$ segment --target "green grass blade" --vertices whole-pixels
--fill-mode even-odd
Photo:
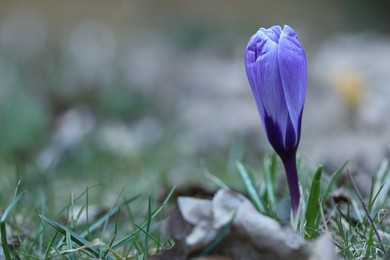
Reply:
[[[85,208],[86,212],[86,223],[87,231],[86,229],[87,235],[88,236],[90,232],[89,227],[89,187],[87,187],[86,190],[86,204]]]
[[[176,185],[174,185],[163,202],[160,206],[160,207],[156,209],[153,213],[151,217],[153,218],[159,214],[165,206],[166,206],[173,195],[175,190],[176,190]]]
[[[71,203],[69,203],[69,204],[56,214],[56,217],[61,216],[67,209],[68,211],[71,206]],[[85,194],[88,191],[86,190],[81,193],[77,197],[73,199],[73,203],[75,203],[79,201]],[[88,189],[91,189],[101,185],[102,184],[94,184],[96,185],[89,186]]]
[[[117,236],[118,230],[118,226],[119,214],[117,214],[116,217],[114,229],[114,233],[108,246],[109,250],[106,250],[105,254],[103,256],[103,260],[109,252],[112,252],[113,254],[113,250],[111,250],[111,247],[115,240]]]
[[[50,249],[52,248],[52,244],[53,245],[56,238],[59,232],[57,230],[56,232],[52,238],[51,240],[50,240],[45,253],[43,258],[40,259],[49,259],[50,257]]]
[[[122,205],[128,204],[134,201],[143,195],[139,194],[127,200],[120,205],[111,209],[103,216],[98,220],[88,227],[86,227],[88,228],[79,235],[83,238],[84,238],[90,233],[94,231],[100,227],[102,225],[110,218],[117,213]]]
[[[6,231],[5,222],[1,222],[0,226],[1,230],[1,237],[3,252],[6,259],[7,260],[11,260],[10,251],[9,252],[8,242],[6,236],[7,236]]]
[[[148,210],[146,224],[146,233],[144,245],[144,253],[145,259],[148,259],[149,247],[149,236],[151,221],[152,212],[151,207],[151,199],[149,196],[148,203]]]
[[[113,249],[117,248],[121,246],[130,240],[131,240],[136,236],[137,236],[140,231],[141,230],[137,230],[133,231],[130,235],[128,235],[120,240],[114,244],[113,244],[111,248]],[[142,227],[143,227],[147,224],[146,223],[141,226]]]
[[[245,187],[248,193],[248,195],[250,199],[259,212],[264,213],[265,213],[265,208],[264,204],[260,198],[259,194],[256,191],[255,186],[254,188],[252,177],[243,164],[239,162],[237,162],[237,167],[239,171],[239,173],[243,181]]]
[[[168,203],[168,202],[173,195],[176,188],[176,184],[170,191],[169,193],[161,205],[153,212],[152,213],[150,217],[152,219],[157,216]],[[130,240],[131,240],[136,236],[139,234],[140,230],[139,228],[138,230],[136,230],[129,235],[123,238],[119,241],[112,245],[112,249],[118,248]],[[140,226],[143,228],[147,225],[147,222]]]
[[[368,207],[369,212],[371,212],[371,210],[372,210],[375,203],[380,193],[385,185],[385,184],[386,183],[382,184],[376,193],[372,198],[372,194],[374,193],[370,192],[370,196],[369,200]]]
[[[271,205],[273,204],[274,205],[276,201],[275,196],[274,188],[273,186],[275,177],[276,163],[276,158],[277,157],[273,156],[270,158],[267,156],[265,156],[263,162],[264,179],[267,195]]]
[[[16,259],[27,259],[31,260],[32,259],[41,260],[42,258],[35,256],[32,255],[18,250],[16,250],[17,254],[18,254],[19,258]],[[19,255],[25,256],[23,257],[25,258],[20,258],[20,256]]]
[[[19,195],[15,197],[7,207],[1,217],[0,222],[0,229],[2,246],[5,258],[7,259],[5,260],[11,260],[11,256],[9,248],[7,239],[6,224],[6,219],[9,213],[20,199],[21,199],[25,192],[26,191],[24,191],[19,194]]]
[[[210,171],[203,165],[201,165],[201,169],[205,177],[208,179],[220,188],[225,189],[229,189],[228,185],[224,183],[221,179],[214,175],[210,173]]]
[[[61,224],[58,223],[44,216],[40,215],[40,218],[54,228],[59,232],[65,236],[69,233],[70,239],[74,242],[78,244],[80,246],[82,246],[91,243],[79,235]],[[98,258],[100,254],[99,250],[96,249],[92,247],[87,247],[86,250],[93,254]]]
[[[108,224],[108,219],[109,221],[108,217],[104,223],[103,230],[101,234],[101,239],[100,237],[101,243],[102,241],[104,245],[104,235],[106,232],[106,231]],[[103,252],[105,256],[105,254],[104,250],[101,244],[99,252],[100,251],[99,259],[102,259]],[[119,195],[115,201],[111,209],[110,208],[110,212],[117,204],[121,195]],[[119,193],[122,194],[124,190],[122,189],[123,190]],[[119,209],[118,210],[119,212]]]
[[[320,193],[321,180],[322,170],[322,165],[319,165],[312,182],[311,189],[308,201],[308,203],[306,211],[306,218],[305,239],[312,239],[316,237],[317,233],[316,227],[318,222],[317,220],[319,216],[318,211],[318,205]]]
[[[68,251],[69,249],[69,251],[73,249],[73,245],[70,233],[69,233],[67,229],[66,234],[66,247]],[[67,254],[68,259],[72,260],[75,259],[74,252],[73,254],[72,252]]]
[[[342,173],[349,161],[347,159],[337,171],[333,173],[327,186],[326,191],[323,197],[322,202],[322,206],[324,207],[327,201],[332,188],[334,183],[338,176]]]
[[[382,250],[384,255],[388,255],[387,254],[384,244],[382,242],[381,236],[380,236],[377,228],[374,222],[370,216],[370,212],[369,212],[363,199],[356,185],[350,172],[348,172],[349,177],[358,197],[363,208],[366,214],[367,219],[375,233],[377,238],[380,245],[380,249]]]
[[[39,244],[39,256],[42,260],[43,256],[43,244],[44,234],[43,229],[44,231],[44,226],[42,222],[40,224]],[[45,214],[46,210],[46,198],[45,193],[43,189],[43,188],[40,189],[41,197],[41,211],[43,215]]]
[[[367,246],[366,248],[365,257],[366,259],[370,259],[371,247],[372,249],[373,241],[374,230],[371,226],[370,230],[369,235],[367,242]]]
[[[156,238],[146,230],[144,229],[140,226],[136,224],[135,224],[136,226],[139,230],[140,231],[147,237],[154,241],[156,244],[165,249],[165,248],[157,238]]]
[[[120,214],[117,214],[116,217],[115,221],[114,230],[113,236],[109,244],[109,247],[111,247],[115,240],[118,234],[118,227]]]

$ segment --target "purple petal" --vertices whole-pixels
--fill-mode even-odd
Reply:
[[[306,56],[302,46],[301,45],[294,30],[290,27],[286,25],[281,33],[279,41],[279,48],[278,57],[281,80],[283,84],[284,92],[287,105],[294,130],[296,134],[296,141],[299,142],[300,132],[301,117],[304,104],[306,89],[307,71]]]
[[[280,76],[278,60],[278,53],[279,45],[271,38],[277,36],[278,30],[277,26],[267,30],[261,29],[251,38],[248,44],[245,56],[245,60],[246,70],[251,87],[254,94],[258,109],[264,125],[269,140],[274,148],[278,153],[282,151],[286,144],[286,134],[289,123],[289,113],[285,98],[281,77]],[[296,139],[294,135],[294,144]]]
[[[276,25],[268,29],[262,28],[259,30],[261,31],[265,34],[273,41],[276,43],[280,42],[279,41],[280,35],[282,30],[280,26]]]

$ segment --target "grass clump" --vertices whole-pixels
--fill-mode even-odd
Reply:
[[[369,198],[363,199],[352,176],[347,169],[347,161],[333,174],[324,174],[322,166],[318,167],[316,171],[300,169],[301,190],[302,196],[298,213],[295,219],[292,214],[286,216],[285,212],[278,209],[282,202],[277,188],[276,173],[278,162],[275,155],[271,157],[265,156],[263,162],[263,171],[258,186],[253,171],[239,162],[237,163],[238,173],[242,180],[248,196],[258,211],[280,221],[289,221],[298,233],[307,240],[314,239],[324,233],[332,234],[337,253],[345,259],[381,259],[389,256],[390,246],[390,233],[388,212],[390,203],[390,180],[388,160],[383,161],[381,168],[373,175]],[[346,186],[337,186],[337,180],[341,174],[350,175]],[[331,192],[342,190],[345,197],[341,199],[336,198],[337,195]]]
[[[174,187],[162,203],[156,204],[152,197],[143,194],[128,196],[121,192],[108,208],[91,202],[91,192],[101,186],[89,187],[76,196],[71,194],[68,200],[54,203],[43,187],[39,192],[39,204],[30,196],[31,192],[20,191],[19,183],[12,195],[8,199],[2,190],[0,198],[0,209],[2,213],[0,223],[2,253],[6,259],[54,259],[58,258],[73,259],[144,259],[165,249],[172,247],[172,243],[163,239],[160,232],[160,226],[165,217],[163,212],[174,192]],[[360,195],[353,176],[348,174],[347,161],[331,174],[327,173],[320,164],[316,170],[305,168],[298,162],[302,196],[296,218],[290,211],[287,186],[283,181],[285,176],[281,172],[281,163],[275,155],[264,155],[261,174],[257,174],[249,167],[240,162],[236,163],[236,175],[242,180],[244,192],[258,211],[280,222],[290,223],[299,235],[306,240],[315,239],[325,233],[331,233],[337,254],[346,259],[384,259],[390,250],[390,227],[388,214],[390,186],[389,163],[386,159],[373,176],[369,194],[365,198]],[[212,175],[204,165],[202,169],[207,178],[223,189],[233,186],[224,182],[223,178]],[[344,184],[339,182],[344,177]]]
[[[2,214],[0,225],[2,247],[5,259],[57,259],[61,258],[70,259],[147,259],[148,255],[157,253],[162,249],[172,246],[168,242],[160,240],[159,227],[161,223],[161,216],[159,216],[173,194],[174,188],[169,193],[163,203],[156,207],[150,198],[144,203],[145,196],[139,195],[128,198],[121,194],[110,209],[101,210],[98,214],[91,212],[93,205],[89,204],[88,196],[89,188],[76,197],[71,196],[70,202],[54,215],[46,212],[45,203],[46,197],[42,197],[42,207],[27,215],[24,215],[25,219],[20,220],[23,210],[18,205],[28,193],[24,191],[19,193],[16,188],[14,197]],[[28,221],[33,224],[29,227],[20,221]]]

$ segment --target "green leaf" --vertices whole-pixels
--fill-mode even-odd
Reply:
[[[136,224],[135,225],[139,230],[140,231],[145,234],[145,236],[151,239],[160,247],[165,248],[164,245],[162,245],[160,241],[156,238],[148,231],[144,229],[140,226]],[[146,247],[145,247],[144,251],[148,251]],[[145,256],[149,253],[144,253],[144,257]],[[146,246],[146,243],[145,244]]]
[[[372,209],[378,197],[378,196],[382,190],[385,184],[386,183],[383,183],[378,190],[374,196],[373,192],[374,190],[373,184],[370,191],[370,195],[368,205],[368,210],[370,213]]]
[[[71,250],[73,249],[73,245],[70,233],[67,230],[66,232],[66,244],[67,250]],[[67,258],[72,260],[75,259],[74,253],[68,253]]]
[[[47,223],[57,230],[59,232],[68,238],[69,235],[70,240],[76,243],[80,246],[84,246],[91,243],[79,235],[61,224],[58,223],[44,216],[40,215],[40,217],[43,221]],[[100,253],[96,248],[90,247],[86,247],[85,249],[96,256],[97,257],[99,257]]]
[[[265,213],[265,208],[264,204],[260,198],[259,194],[257,193],[253,183],[253,179],[251,174],[245,167],[242,163],[238,162],[236,163],[239,171],[239,173],[243,181],[249,197],[252,202],[259,212],[264,213]]]
[[[219,188],[224,189],[229,189],[228,185],[225,184],[221,179],[214,175],[210,173],[208,169],[202,164],[201,167],[201,169],[206,178],[208,179],[218,186]]]
[[[98,220],[95,222],[79,235],[84,238],[88,235],[88,234],[94,231],[100,227],[102,225],[107,222],[107,220],[113,216],[113,215],[117,214],[121,206],[128,204],[134,201],[140,197],[141,197],[141,194],[139,194],[127,200],[120,205],[111,209],[103,216]]]
[[[146,233],[144,245],[144,253],[145,259],[148,259],[149,247],[149,237],[151,221],[152,212],[151,207],[151,199],[149,196],[148,205],[148,211],[146,223]]]
[[[170,191],[169,193],[161,205],[155,210],[154,210],[148,218],[152,219],[156,217],[168,203],[168,202],[173,195],[176,188],[176,184]],[[123,245],[134,237],[138,235],[140,231],[140,229],[137,229],[137,230],[133,232],[129,235],[123,238],[119,241],[112,245],[112,249],[118,248],[119,247]],[[145,222],[144,224],[139,227],[145,228],[144,227],[149,223]]]
[[[343,164],[337,171],[333,173],[326,189],[326,191],[323,197],[322,202],[322,206],[325,206],[326,201],[327,203],[328,197],[329,195],[334,183],[336,179],[344,169],[348,163],[349,162],[348,160],[343,163]]]
[[[270,158],[267,156],[265,156],[263,162],[264,178],[265,186],[268,198],[272,205],[275,205],[276,202],[274,188],[275,177],[276,167],[276,156],[274,155]]]
[[[367,241],[367,245],[365,255],[365,256],[368,260],[370,258],[370,254],[372,246],[373,246],[373,241],[374,229],[372,226],[370,229],[369,236]]]
[[[50,253],[52,246],[53,245],[56,238],[59,232],[57,230],[56,232],[52,238],[51,238],[49,242],[45,253],[43,259],[49,259],[50,257]],[[41,222],[43,222],[42,220]]]
[[[5,260],[11,260],[11,257],[7,239],[6,224],[6,219],[9,213],[16,204],[22,197],[24,195],[25,191],[24,191],[21,193],[13,199],[9,205],[8,205],[0,219],[0,226],[1,238],[2,246],[5,258],[7,259]]]
[[[321,177],[322,173],[322,165],[319,165],[312,182],[311,189],[309,197],[308,202],[306,213],[306,226],[305,239],[311,239],[316,237],[317,233],[317,225],[318,221],[317,220],[319,216],[318,205],[318,203],[320,195]]]

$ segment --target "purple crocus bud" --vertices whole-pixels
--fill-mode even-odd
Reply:
[[[302,46],[298,40],[296,32],[290,27],[285,24],[283,31],[280,26],[274,26],[269,29],[261,28],[251,37],[245,51],[245,64],[247,76],[254,95],[258,110],[269,141],[272,146],[283,162],[286,171],[290,192],[292,207],[295,216],[299,204],[300,196],[296,164],[296,152],[300,141],[301,121],[306,91],[307,70],[306,57]]]

